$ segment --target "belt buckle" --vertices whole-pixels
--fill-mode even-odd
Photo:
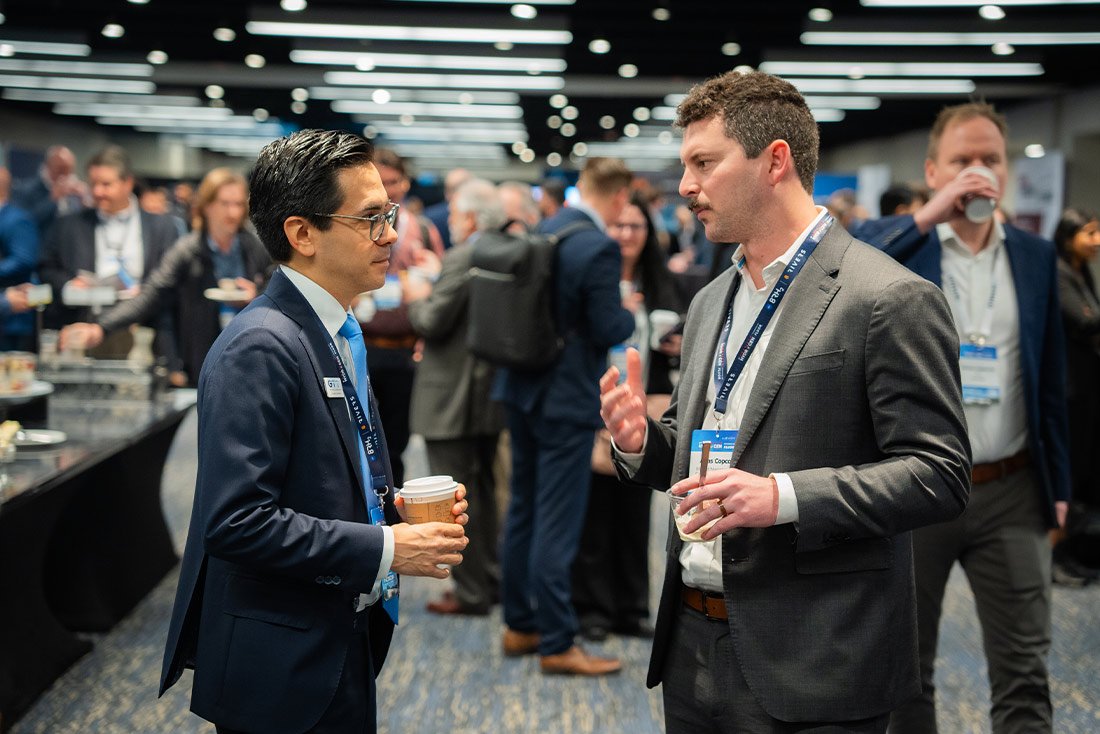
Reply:
[[[709,610],[710,605],[709,603],[714,597],[711,596],[709,592],[703,592],[702,597],[702,611],[706,619],[713,621],[724,621],[722,617],[712,615]]]

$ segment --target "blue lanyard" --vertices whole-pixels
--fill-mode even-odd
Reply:
[[[381,442],[375,425],[360,401],[354,385],[351,381],[343,361],[332,338],[328,337],[328,346],[336,364],[341,381],[344,396],[356,425],[359,436],[366,456],[371,485],[371,489],[377,497],[379,508],[384,504],[384,498],[389,489],[381,449]],[[375,513],[371,512],[372,521],[376,524],[385,524],[383,520],[375,522]],[[368,383],[366,392],[369,400],[370,392]],[[377,517],[381,518],[382,514],[378,513]]]
[[[737,381],[751,355],[793,281],[834,221],[832,215],[827,214],[809,233],[776,284],[748,333],[732,363],[727,367],[726,344],[732,331],[734,299],[730,302],[728,314],[719,340],[714,369],[714,378],[716,389],[714,408],[717,415],[725,415],[729,398]]]

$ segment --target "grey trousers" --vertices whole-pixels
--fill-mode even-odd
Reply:
[[[469,522],[466,527],[466,534],[470,541],[463,553],[463,562],[450,569],[455,583],[456,598],[463,607],[472,611],[486,611],[491,607],[498,595],[500,573],[498,560],[499,526],[493,467],[499,434],[450,440],[425,440],[430,468],[433,474],[449,475],[466,486],[467,492]]]
[[[745,681],[735,655],[727,622],[711,620],[689,608],[683,607],[678,614],[662,679],[666,734],[884,734],[888,715],[858,721],[842,722],[785,722],[772,718],[759,704]],[[807,676],[825,674],[829,671],[806,671]]]
[[[946,582],[956,560],[967,575],[976,602],[990,678],[992,731],[996,734],[1049,733],[1053,729],[1046,660],[1051,642],[1051,554],[1044,517],[1033,473],[1025,469],[1006,478],[974,486],[965,512],[954,521],[916,530],[913,535],[918,607],[918,629],[923,694],[893,713],[890,724],[890,734],[933,734],[937,731],[933,679],[940,617]]]

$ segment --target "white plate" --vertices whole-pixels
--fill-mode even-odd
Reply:
[[[9,401],[23,401],[47,395],[53,392],[54,388],[53,384],[42,380],[34,380],[29,388],[25,390],[17,392],[0,394],[0,402]]]
[[[52,446],[63,442],[67,440],[67,436],[63,431],[48,429],[23,429],[17,433],[12,443],[17,447]]]
[[[222,302],[239,302],[247,300],[249,296],[249,292],[244,290],[230,290],[219,288],[209,288],[204,291],[204,296],[211,300]]]

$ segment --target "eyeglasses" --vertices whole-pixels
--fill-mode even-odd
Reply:
[[[400,205],[390,201],[386,210],[378,214],[364,217],[355,215],[314,213],[313,216],[354,220],[360,222],[365,222],[369,223],[368,237],[374,241],[380,240],[385,232],[386,225],[395,228],[397,215]]]
[[[646,225],[643,223],[621,223],[617,222],[611,224],[609,228],[614,228],[631,232],[640,232],[646,230]]]

